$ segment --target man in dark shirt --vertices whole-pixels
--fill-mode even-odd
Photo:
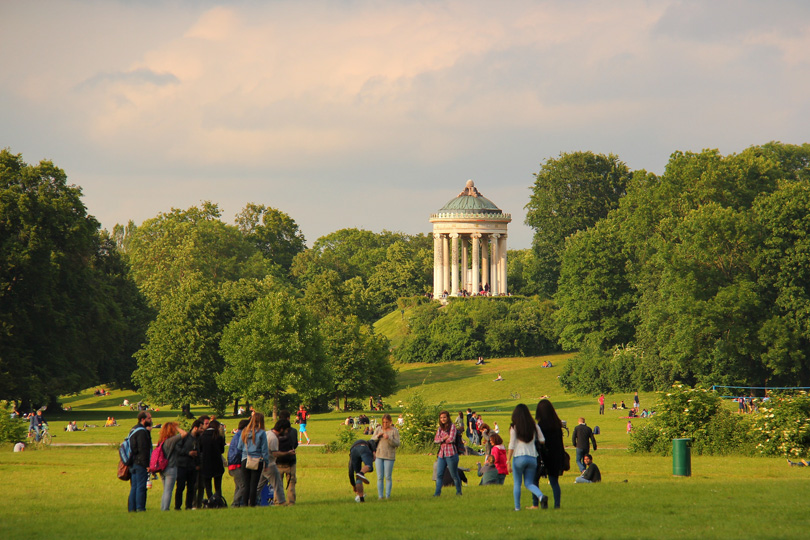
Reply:
[[[590,454],[586,454],[583,458],[586,468],[579,477],[575,478],[575,483],[592,483],[601,482],[601,474],[599,468],[593,462]]]
[[[151,433],[146,428],[146,423],[151,421],[151,415],[147,412],[140,412],[137,417],[138,422],[132,429],[129,434],[132,453],[130,468],[131,478],[131,489],[128,501],[128,511],[133,512],[145,511],[147,490],[148,470],[152,450]]]
[[[593,442],[593,450],[597,450],[597,444],[591,428],[585,424],[585,419],[581,417],[578,420],[578,425],[574,428],[572,436],[572,443],[576,450],[576,462],[580,472],[584,471],[586,467],[583,463],[583,457],[590,452],[590,443]]]

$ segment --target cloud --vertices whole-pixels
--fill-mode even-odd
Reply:
[[[80,83],[73,89],[77,92],[82,92],[95,87],[119,83],[132,86],[146,84],[158,86],[163,86],[179,83],[179,79],[174,75],[170,73],[159,73],[146,68],[139,68],[124,72],[120,71],[116,72],[111,72],[99,73]]]

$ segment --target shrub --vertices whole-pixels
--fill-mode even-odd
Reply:
[[[0,442],[10,442],[14,443],[26,440],[28,426],[26,422],[19,418],[10,418],[11,413],[7,402],[0,404]]]
[[[722,399],[714,392],[699,388],[690,388],[681,384],[674,384],[670,392],[660,394],[654,409],[655,413],[648,425],[631,433],[631,442],[630,447],[632,451],[649,451],[665,455],[671,453],[671,440],[678,438],[692,438],[692,450],[698,453],[712,453],[724,441],[718,440],[713,441],[712,437],[727,433],[727,425],[730,421],[726,418],[717,421],[711,430],[712,421],[722,410]]]
[[[335,453],[347,451],[350,449],[354,442],[360,438],[359,435],[363,432],[350,426],[342,425],[338,429],[337,436],[335,440],[325,445],[322,450],[323,453]]]
[[[749,415],[752,423],[751,434],[755,441],[757,452],[763,455],[802,458],[810,457],[810,396],[805,392],[793,395],[784,394],[772,396],[759,407],[757,412]]]
[[[432,405],[427,403],[421,393],[417,391],[411,397],[408,403],[404,404],[403,411],[404,425],[399,428],[402,450],[409,452],[425,452],[434,450],[434,439],[437,427],[438,418],[443,403]]]

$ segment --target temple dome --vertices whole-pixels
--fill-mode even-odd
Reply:
[[[446,203],[437,213],[441,214],[445,213],[462,214],[468,213],[473,214],[501,214],[502,212],[494,203],[482,195],[475,187],[473,180],[468,180],[465,189],[455,198]]]

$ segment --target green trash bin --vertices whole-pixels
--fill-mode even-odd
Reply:
[[[691,446],[690,448],[691,438],[682,438],[680,439],[673,439],[673,475],[678,476],[691,476]]]

